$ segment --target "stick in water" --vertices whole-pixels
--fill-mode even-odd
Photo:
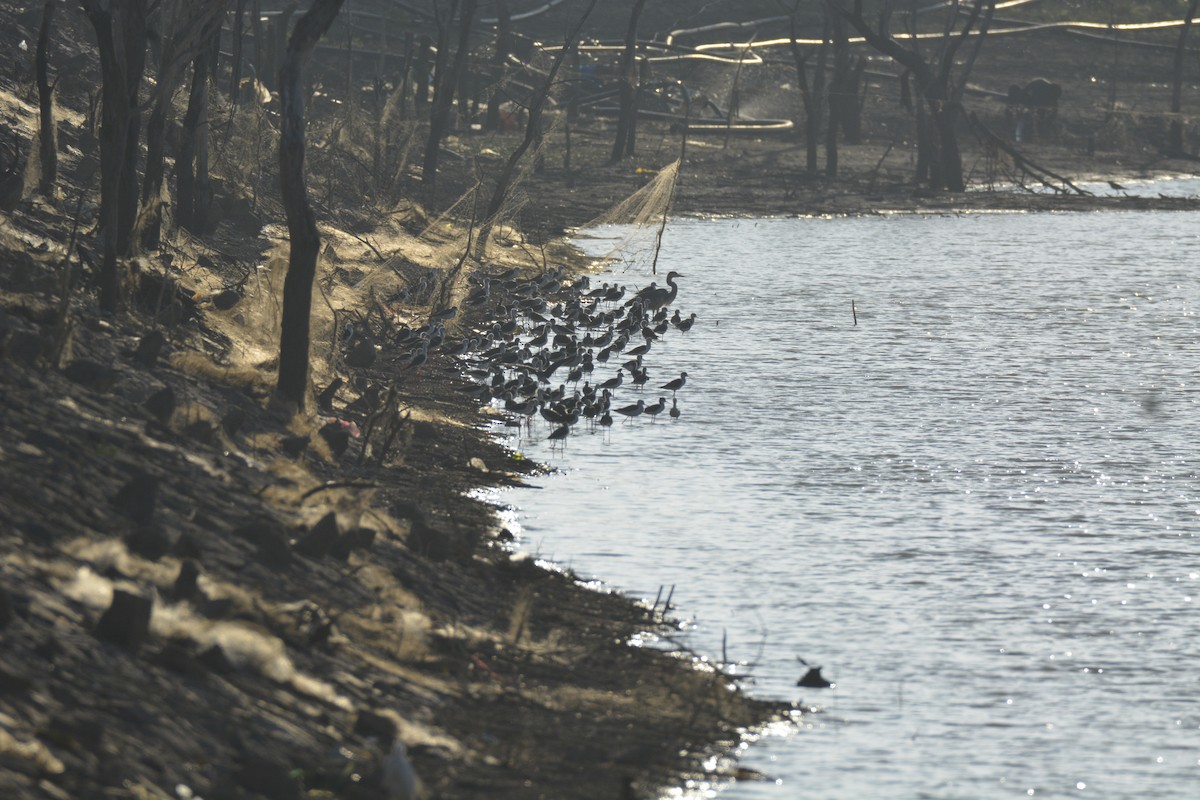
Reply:
[[[857,316],[855,302],[852,298],[852,311],[854,326],[857,326]]]

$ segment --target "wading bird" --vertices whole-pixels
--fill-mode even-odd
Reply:
[[[639,399],[636,404],[629,405],[616,409],[617,413],[627,417],[631,422],[633,418],[644,413],[645,407],[645,401]]]
[[[687,371],[681,373],[680,377],[672,380],[658,388],[665,390],[669,390],[675,393],[685,385],[687,377]]]

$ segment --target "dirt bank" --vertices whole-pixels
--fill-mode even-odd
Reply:
[[[239,278],[235,241],[213,246],[175,239],[170,260],[141,259],[130,279],[135,306],[116,318],[97,314],[88,274],[74,290],[62,280],[77,263],[66,254],[72,224],[54,209],[34,202],[0,224],[3,276],[0,443],[0,793],[7,797],[175,797],[181,785],[205,797],[378,797],[379,742],[397,731],[425,782],[443,797],[616,797],[628,782],[637,797],[699,766],[701,754],[784,710],[729,690],[729,679],[679,658],[624,642],[665,625],[660,614],[615,595],[583,590],[572,578],[511,555],[489,505],[465,497],[470,488],[513,485],[534,467],[489,440],[478,407],[456,388],[452,358],[437,352],[423,370],[403,371],[409,352],[382,342],[372,366],[348,366],[335,350],[314,366],[322,389],[337,375],[347,381],[311,414],[285,419],[270,411],[271,359],[256,360],[262,342],[255,322],[272,306],[270,238],[259,239],[268,259],[235,307],[221,312],[213,303],[220,286]],[[342,255],[327,252],[326,291],[339,306],[368,275],[388,311],[356,325],[418,325],[429,299],[393,299],[399,279],[362,245],[340,244]],[[438,274],[406,258],[388,262],[414,285]]]

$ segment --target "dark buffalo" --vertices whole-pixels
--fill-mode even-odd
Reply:
[[[1052,128],[1056,118],[1058,105],[1063,90],[1059,84],[1040,77],[1033,79],[1023,86],[1016,84],[1010,86],[1006,99],[1007,115],[1015,124],[1014,135],[1017,141],[1024,139],[1033,140],[1044,135]]]
[[[1030,109],[1051,109],[1056,110],[1062,94],[1062,87],[1058,84],[1043,78],[1034,78],[1023,87],[1016,84],[1010,85],[1006,103],[1011,106],[1020,106]]]

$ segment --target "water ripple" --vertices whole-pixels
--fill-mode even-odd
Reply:
[[[672,606],[696,623],[690,634],[699,650],[754,661],[757,692],[796,698],[797,654],[822,665],[839,687],[820,700],[828,710],[787,741],[767,739],[750,750],[749,761],[784,783],[733,786],[726,798],[973,798],[1044,797],[1175,798],[1193,795],[1200,742],[1193,664],[1200,655],[1200,481],[1193,460],[1200,396],[1192,384],[1200,345],[1197,218],[1185,213],[680,221],[668,227],[660,268],[684,272],[678,304],[699,321],[686,337],[672,333],[652,354],[653,377],[690,373],[679,399],[682,420],[624,426],[612,435],[574,436],[563,453],[549,453],[536,436],[521,449],[568,470],[515,499],[529,543],[645,598],[675,585]],[[650,283],[631,269],[615,279]]]

